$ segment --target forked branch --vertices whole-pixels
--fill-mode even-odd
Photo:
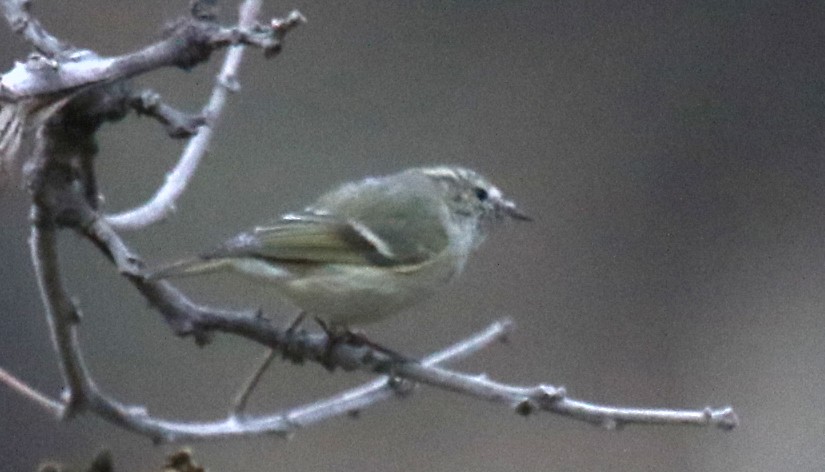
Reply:
[[[194,15],[176,23],[166,38],[137,52],[106,59],[91,52],[74,49],[50,35],[28,12],[28,2],[5,0],[0,3],[11,26],[44,55],[33,63],[19,64],[0,80],[0,98],[15,106],[32,101],[49,109],[55,115],[32,124],[37,132],[33,155],[29,160],[29,188],[32,200],[31,256],[66,391],[59,400],[40,393],[4,370],[0,370],[0,382],[64,419],[86,410],[122,427],[160,442],[264,434],[288,435],[300,427],[359,410],[423,384],[491,402],[502,403],[522,415],[545,411],[613,429],[627,424],[686,424],[732,429],[738,421],[731,407],[688,410],[605,406],[572,399],[564,389],[547,384],[528,386],[511,385],[442,367],[444,362],[469,356],[508,334],[512,323],[504,320],[445,350],[419,360],[402,360],[364,342],[331,343],[326,335],[276,327],[259,312],[223,310],[196,304],[166,281],[152,282],[143,279],[140,257],[128,247],[117,230],[143,228],[168,216],[204,153],[227,93],[237,88],[237,71],[243,45],[255,45],[271,55],[279,50],[284,34],[304,19],[298,12],[260,27],[255,21],[260,1],[246,0],[242,5],[239,26],[229,28],[218,26],[208,9],[193,8]],[[164,317],[175,334],[192,337],[200,344],[206,344],[214,333],[232,334],[260,344],[294,362],[316,361],[330,368],[365,371],[380,375],[374,382],[319,401],[262,416],[244,416],[243,406],[258,380],[253,376],[225,419],[209,422],[176,421],[154,417],[143,407],[125,405],[103,393],[86,367],[77,335],[80,324],[79,308],[64,286],[57,253],[58,230],[71,228],[92,243]],[[180,129],[199,128],[172,174],[149,202],[123,214],[106,216],[99,211],[93,161],[96,148],[94,140],[98,125],[118,114],[103,113],[114,92],[128,104],[136,95],[117,87],[124,79],[166,66],[191,67],[206,60],[214,49],[232,45],[209,102],[202,113],[204,124],[157,104],[156,97],[140,96],[141,103],[130,102],[168,124],[175,122]],[[74,111],[68,114],[53,104],[62,100]]]

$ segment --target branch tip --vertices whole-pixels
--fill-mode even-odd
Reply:
[[[293,10],[284,18],[273,18],[270,23],[270,27],[276,32],[282,35],[299,25],[307,23],[306,17],[298,10]]]
[[[64,413],[64,404],[40,392],[16,377],[1,367],[0,368],[0,382],[6,385],[26,398],[31,400],[59,418],[62,418]]]
[[[731,406],[727,406],[715,412],[711,412],[711,415],[709,421],[716,424],[721,429],[727,431],[735,429],[739,424],[739,418]]]
[[[152,200],[131,212],[100,219],[94,204],[84,200],[65,204],[95,215],[94,229],[84,229],[79,219],[62,222],[55,217],[60,214],[53,202],[71,194],[58,180],[71,176],[50,152],[56,138],[67,140],[57,128],[40,140],[32,187],[34,221],[31,238],[33,261],[66,388],[58,406],[65,419],[84,409],[95,413],[121,427],[150,437],[156,443],[187,439],[266,434],[275,434],[290,439],[298,428],[332,417],[356,411],[398,393],[405,394],[420,383],[509,406],[524,417],[540,409],[611,429],[630,424],[676,424],[713,425],[730,430],[739,422],[732,408],[689,410],[623,408],[589,403],[567,397],[565,389],[547,384],[523,386],[498,383],[483,374],[475,376],[443,368],[437,364],[471,355],[499,339],[505,342],[515,323],[506,318],[480,333],[416,363],[375,344],[331,343],[322,335],[306,335],[302,330],[294,337],[295,359],[309,359],[328,367],[387,374],[366,385],[280,414],[246,420],[240,417],[247,399],[242,398],[227,419],[208,423],[176,422],[151,417],[143,406],[126,406],[100,392],[85,365],[78,341],[77,328],[81,310],[62,284],[55,231],[60,227],[72,227],[92,241],[163,315],[178,335],[193,335],[200,346],[214,333],[223,332],[245,337],[287,355],[291,337],[261,317],[261,311],[240,317],[237,312],[196,305],[167,282],[147,282],[139,276],[140,260],[130,252],[114,229],[141,229],[169,217],[204,154],[228,92],[239,86],[236,75],[243,47],[231,47],[204,113],[209,125],[200,127],[167,181]],[[43,31],[36,19],[24,14],[23,34],[42,54],[31,58],[27,70],[14,69],[15,75],[62,75],[58,84],[18,84],[17,96],[27,98],[101,84],[112,84],[166,65],[192,66],[208,59],[209,53],[218,48],[248,44],[261,46],[268,56],[280,52],[280,42],[286,33],[307,20],[296,10],[263,26],[253,23],[260,0],[244,0],[239,27],[230,29],[191,20],[179,25],[178,35],[131,55],[114,58],[91,58],[73,63],[61,62],[58,74],[45,69],[59,64],[49,57],[63,58],[69,49]],[[99,73],[90,79],[72,74],[94,65]],[[257,379],[252,379],[240,395],[247,398],[254,389]],[[18,11],[26,9],[28,2],[6,2]],[[8,73],[0,79],[4,91],[11,82]],[[151,107],[160,107],[151,95],[146,99]],[[93,191],[94,173],[85,183]],[[260,377],[267,365],[263,365],[253,377]],[[93,138],[94,129],[82,137]]]
[[[506,344],[510,342],[510,335],[515,331],[516,325],[515,320],[509,317],[507,317],[502,319],[497,322],[498,329],[501,331],[498,337],[499,342]]]

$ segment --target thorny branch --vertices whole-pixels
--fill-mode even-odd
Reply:
[[[135,95],[124,88],[122,80],[165,66],[191,67],[207,59],[214,49],[231,45],[251,44],[271,53],[278,52],[284,33],[304,20],[297,12],[264,28],[255,24],[259,1],[247,0],[242,4],[240,26],[228,29],[217,25],[207,10],[193,9],[194,17],[178,21],[165,39],[138,52],[114,58],[101,58],[90,52],[80,53],[50,35],[28,12],[28,2],[7,0],[0,2],[9,24],[40,52],[54,59],[56,66],[51,69],[20,64],[0,79],[0,98],[13,103],[58,95],[72,99],[66,106],[72,113],[55,108],[53,117],[35,124],[37,132],[28,178],[32,201],[31,255],[66,390],[59,400],[49,398],[1,369],[0,382],[63,418],[88,410],[123,428],[148,436],[157,442],[261,434],[291,434],[295,429],[350,412],[411,390],[413,385],[420,383],[509,406],[522,415],[544,410],[610,428],[635,423],[714,425],[723,429],[734,428],[738,419],[731,408],[692,410],[622,408],[594,404],[570,398],[564,389],[550,385],[516,386],[496,382],[483,375],[471,375],[443,368],[440,363],[472,354],[507,334],[511,323],[502,321],[446,350],[417,361],[402,361],[370,346],[356,343],[329,343],[325,335],[276,327],[259,313],[221,310],[195,304],[167,282],[148,282],[141,277],[140,258],[130,250],[115,229],[143,227],[166,216],[197,165],[184,164],[187,152],[181,160],[184,176],[164,186],[152,201],[130,213],[108,218],[99,213],[93,161],[97,148],[93,138],[100,123],[121,118],[123,113],[112,112],[110,103],[122,101],[134,106]],[[79,309],[63,285],[57,254],[57,236],[60,228],[74,229],[95,245],[160,313],[178,336],[191,336],[200,344],[206,344],[215,331],[240,336],[267,347],[294,362],[315,361],[327,366],[382,374],[376,381],[330,398],[265,416],[243,417],[243,404],[253,388],[246,388],[227,419],[211,422],[172,421],[150,416],[145,408],[121,404],[100,391],[85,365],[76,334],[80,324]],[[211,133],[211,129],[228,91],[236,88],[236,73],[240,58],[240,47],[231,49],[208,106],[203,113],[206,121],[190,144],[193,155],[202,154]],[[163,122],[187,121],[166,108],[159,107],[150,98],[143,106]],[[103,83],[106,87],[88,88]]]

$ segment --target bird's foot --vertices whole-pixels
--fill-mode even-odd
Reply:
[[[371,340],[367,337],[363,331],[356,331],[345,327],[337,326],[331,326],[322,320],[316,318],[316,321],[328,337],[328,340],[324,355],[321,360],[322,365],[330,371],[333,371],[335,367],[334,356],[335,349],[341,345],[350,345],[356,347],[366,347],[373,350],[378,353],[388,356],[393,363],[416,362],[413,358],[404,355]]]

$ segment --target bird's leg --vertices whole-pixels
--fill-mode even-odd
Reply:
[[[287,329],[287,333],[294,333],[297,328],[302,324],[308,314],[303,310],[299,312],[299,313]]]
[[[236,416],[240,416],[244,414],[249,399],[253,391],[257,386],[264,373],[270,365],[276,354],[275,350],[270,348],[264,357],[256,370],[245,383],[242,389],[237,394],[233,403],[232,413]]]
[[[369,339],[364,332],[359,330],[355,331],[348,329],[344,332],[347,338],[347,342],[356,346],[365,346],[387,355],[397,362],[416,362],[416,360],[384,346]]]
[[[354,331],[345,326],[331,325],[316,317],[316,321],[328,337],[328,342],[322,364],[328,370],[333,371],[335,366],[332,357],[335,348],[341,344],[349,344],[357,347],[364,346],[390,357],[393,362],[417,362],[417,360],[404,355],[371,340],[365,335],[363,331]]]
[[[332,355],[336,347],[343,342],[347,341],[341,337],[347,333],[345,332],[341,332],[336,326],[328,325],[325,321],[318,317],[314,317],[315,321],[326,335],[327,337],[327,344],[323,355],[320,361],[322,366],[324,366],[328,371],[333,372],[335,368],[335,364]]]
[[[286,342],[282,354],[283,358],[297,364],[303,363],[305,357],[300,348],[301,343],[299,341],[297,334],[301,334],[298,329],[305,319],[307,314],[303,309],[287,328],[285,332],[285,338]]]

